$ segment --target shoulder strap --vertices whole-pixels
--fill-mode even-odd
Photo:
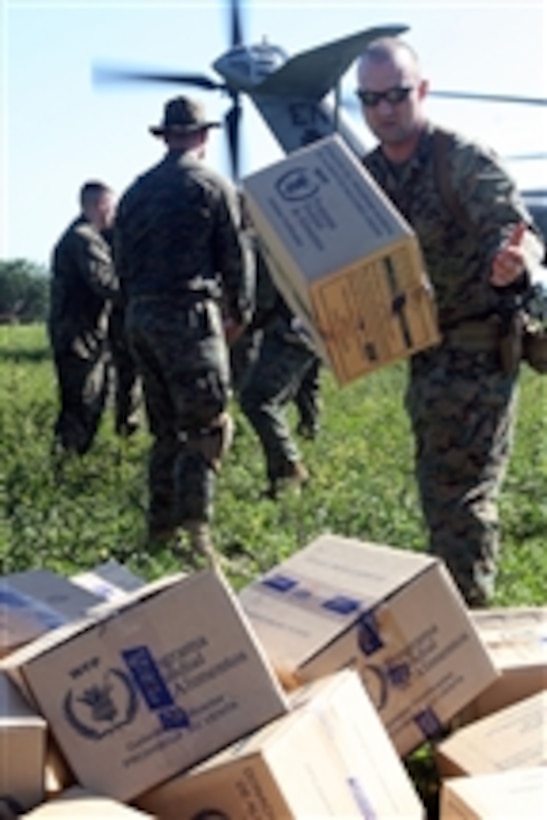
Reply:
[[[454,144],[454,136],[448,131],[438,128],[434,128],[432,136],[434,173],[436,184],[442,200],[451,215],[458,224],[468,230],[471,226],[467,215],[461,204],[452,182],[450,171],[450,158],[451,150]]]

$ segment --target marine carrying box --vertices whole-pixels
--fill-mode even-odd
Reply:
[[[139,798],[136,804],[164,820],[194,820],[198,818],[233,818],[239,820],[254,820],[258,818],[347,818],[351,817],[388,818],[392,820],[423,820],[424,809],[406,769],[396,753],[379,716],[355,671],[346,669],[302,687],[291,696],[291,712],[214,756],[185,774],[166,783]]]
[[[437,343],[439,338],[433,295],[417,238],[410,226],[341,138],[334,134],[305,147],[242,180],[247,209],[275,283],[289,305],[311,336],[318,352],[332,370],[339,384],[343,385],[364,374]]]
[[[403,756],[437,734],[446,723],[496,678],[496,672],[470,618],[468,610],[447,569],[439,559],[410,551],[328,534],[318,538],[239,592],[240,602],[277,671],[308,681],[350,665],[356,667],[397,751]]]
[[[237,600],[226,581],[216,572],[205,571],[187,576],[172,576],[146,585],[115,604],[96,609],[85,618],[52,631],[5,658],[0,665],[33,698],[81,786],[125,802],[201,760],[288,710],[287,700]]]

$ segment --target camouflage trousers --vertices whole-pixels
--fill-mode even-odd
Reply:
[[[127,336],[142,380],[146,412],[153,441],[149,461],[149,493],[148,526],[151,534],[175,528],[189,521],[210,521],[212,516],[216,473],[223,448],[223,429],[221,420],[226,409],[229,395],[229,372],[228,355],[218,306],[211,300],[182,304],[172,303],[163,299],[143,298],[130,302],[126,316]]]
[[[422,507],[429,532],[429,551],[445,561],[469,606],[486,606],[493,593],[499,547],[498,496],[509,460],[517,409],[517,376],[502,373],[497,352],[473,352],[453,349],[443,346],[413,356],[406,400],[415,438],[417,479]]]
[[[91,330],[69,339],[54,333],[50,335],[53,352],[53,359],[57,377],[60,407],[54,426],[54,438],[64,450],[83,455],[90,449],[98,429],[107,399],[109,380],[109,354],[106,339],[100,334],[94,335]]]
[[[314,430],[318,427],[321,408],[320,392],[321,382],[320,375],[322,363],[320,357],[314,357],[314,361],[304,374],[296,394],[294,398],[294,402],[298,412],[299,420],[299,425]]]
[[[142,393],[140,380],[138,377],[136,364],[131,353],[125,332],[124,321],[124,312],[118,307],[114,308],[110,317],[109,334],[109,342],[111,354],[111,378],[115,417],[115,430],[119,433],[127,432],[138,425],[138,419],[139,409],[142,403]]]
[[[280,332],[265,332],[257,358],[250,370],[240,392],[240,402],[242,410],[258,435],[265,456],[267,477],[271,481],[290,475],[291,467],[301,459],[298,448],[291,434],[286,415],[286,405],[295,399],[303,379],[316,360],[315,354],[303,344],[296,341],[289,340]]]

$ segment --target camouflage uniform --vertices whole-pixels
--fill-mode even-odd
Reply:
[[[442,343],[412,357],[406,401],[415,437],[417,477],[422,505],[429,532],[429,549],[445,560],[469,605],[484,606],[492,595],[499,547],[498,495],[508,462],[516,412],[518,364],[503,367],[500,338],[519,304],[519,290],[527,285],[523,280],[508,288],[494,288],[489,281],[492,260],[514,225],[523,220],[531,225],[531,219],[509,176],[491,152],[454,134],[448,161],[451,182],[465,219],[457,220],[441,194],[433,156],[432,125],[423,132],[416,154],[400,168],[391,167],[378,147],[365,158],[365,165],[417,232],[436,295]]]
[[[297,432],[305,438],[311,439],[315,438],[319,430],[319,419],[321,411],[321,369],[322,361],[317,355],[314,361],[303,377],[294,400],[297,410],[299,418],[297,428]]]
[[[139,425],[139,411],[142,400],[140,380],[138,376],[136,363],[131,353],[125,331],[125,310],[119,305],[115,304],[112,308],[109,326],[109,344],[111,356],[111,369],[115,418],[114,420],[116,433],[122,436],[129,436],[137,430]]]
[[[104,408],[108,390],[108,327],[111,302],[119,296],[118,280],[114,271],[110,248],[104,237],[82,215],[69,226],[53,250],[50,309],[48,329],[58,381],[60,397],[60,410],[54,429],[56,439],[63,449],[83,454],[89,449],[97,430]]]
[[[294,400],[307,374],[315,365],[317,358],[310,340],[274,286],[262,256],[256,246],[257,274],[257,310],[250,328],[262,328],[263,334],[257,357],[243,380],[239,396],[241,407],[259,437],[266,460],[266,470],[271,496],[275,495],[277,485],[294,474],[295,466],[300,464],[300,454],[287,423],[285,410],[288,403]]]
[[[129,436],[137,430],[139,425],[139,412],[142,402],[142,392],[135,362],[130,350],[125,330],[125,311],[123,305],[119,299],[112,306],[109,321],[108,338],[110,354],[110,377],[111,389],[114,407],[114,421],[116,434],[123,436]],[[113,238],[113,229],[103,230],[103,235],[108,241],[112,252]]]
[[[229,384],[229,364],[220,308],[221,296],[230,316],[239,324],[249,320],[253,294],[253,264],[241,235],[238,199],[231,185],[188,153],[169,151],[162,161],[136,180],[120,200],[115,225],[115,257],[126,307],[126,332],[142,378],[146,410],[153,439],[149,465],[149,500],[148,523],[151,537],[192,522],[211,520],[215,472],[219,466],[225,441]]]

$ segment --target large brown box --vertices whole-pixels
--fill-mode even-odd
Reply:
[[[287,700],[232,590],[220,575],[210,570],[187,576],[173,576],[151,583],[109,606],[98,608],[81,620],[54,630],[5,658],[0,665],[32,696],[80,784],[93,792],[126,801],[201,760],[288,710]]]
[[[547,692],[541,692],[513,705],[489,715],[456,731],[448,738],[436,746],[435,753],[438,767],[442,776],[447,777],[493,773],[498,771],[537,766],[547,764]]]
[[[343,670],[299,689],[291,698],[291,712],[211,758],[186,774],[172,780],[138,799],[138,805],[164,820],[192,820],[203,817],[249,820],[256,818],[335,818],[365,817],[395,820],[423,820],[424,808],[405,768],[399,758],[373,705],[355,671]]]
[[[0,578],[0,655],[4,655],[50,630],[81,616],[91,607],[99,603],[101,599],[87,590],[82,589],[63,576],[46,569],[32,569],[5,575]]]
[[[1,807],[2,801],[27,811],[44,799],[44,772],[47,728],[45,720],[27,701],[4,674],[0,672],[0,816],[2,816]]]
[[[93,794],[78,786],[74,786],[64,792],[58,797],[45,803],[23,816],[32,820],[141,820],[152,819],[152,815],[146,814],[137,809],[115,801],[103,795]]]
[[[439,336],[432,289],[428,280],[419,243],[412,229],[341,138],[334,134],[305,147],[243,179],[246,205],[276,285],[313,339],[316,349],[331,368],[340,385],[438,342]]]
[[[445,782],[442,787],[440,806],[440,820],[521,820],[542,820],[547,817],[547,767],[535,767],[468,777],[454,778]]]
[[[442,562],[431,556],[334,535],[323,535],[239,592],[240,601],[275,668],[308,681],[349,665],[356,666],[399,754],[405,754],[439,732],[442,727],[497,676],[493,664],[477,634],[464,601]]]
[[[477,696],[458,718],[464,723],[476,720],[547,689],[547,607],[509,607],[496,609],[472,610],[471,616],[499,674],[495,682]]]

